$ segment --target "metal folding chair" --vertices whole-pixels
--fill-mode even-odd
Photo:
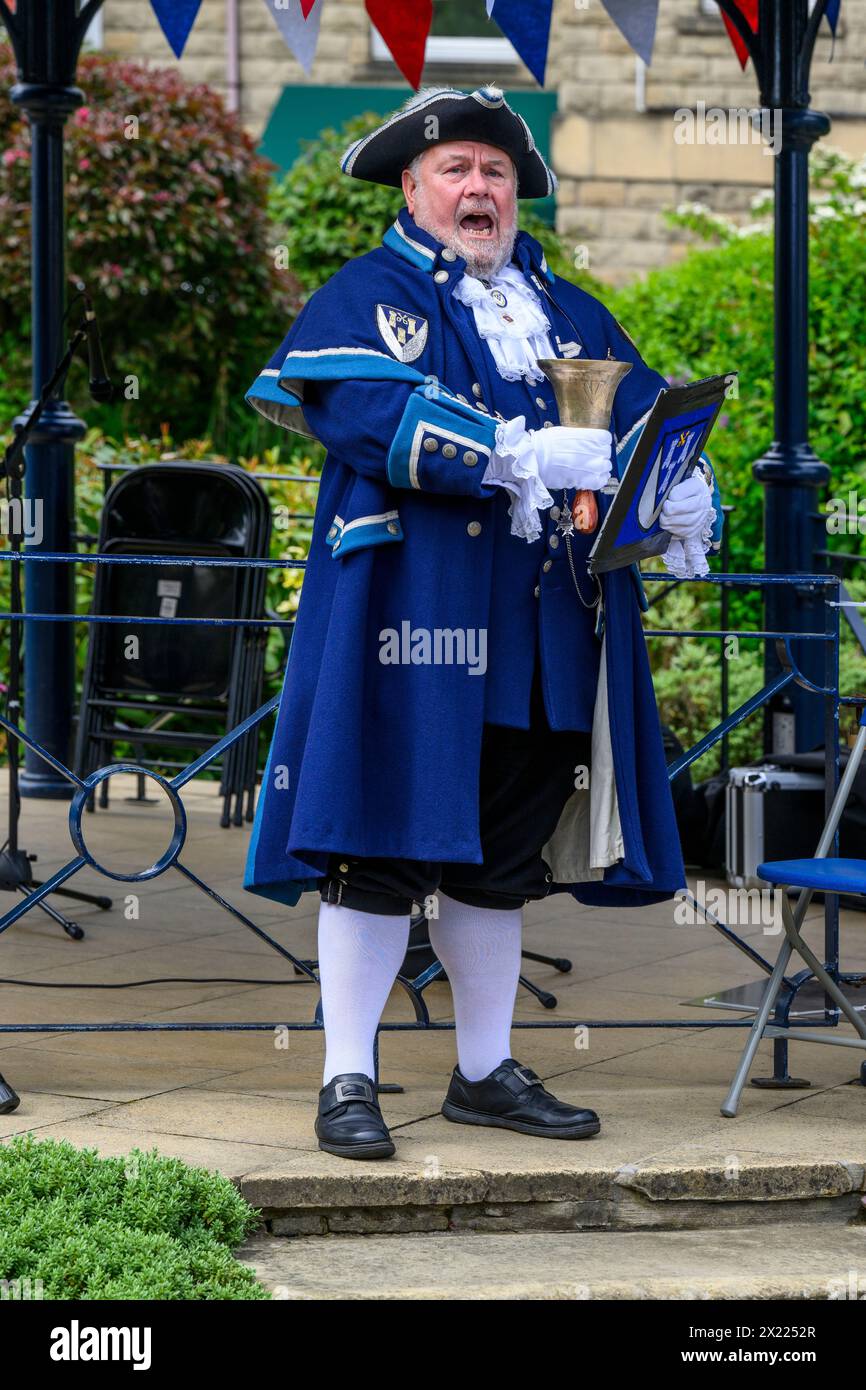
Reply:
[[[741,1095],[762,1038],[804,1041],[851,1047],[866,1052],[866,1020],[855,1008],[799,933],[814,891],[826,894],[847,893],[866,895],[866,859],[828,858],[843,811],[866,748],[866,708],[859,720],[860,727],[814,857],[761,863],[756,870],[760,877],[774,886],[780,898],[785,937],[727,1097],[721,1108],[722,1115],[731,1118],[736,1116]],[[814,978],[860,1036],[856,1038],[835,1036],[832,1028],[817,1032],[768,1022],[785,980],[785,972],[794,950],[805,961]],[[801,890],[793,911],[787,897],[787,888],[797,888]],[[866,1065],[866,1061],[861,1067],[861,1078],[866,1085]]]

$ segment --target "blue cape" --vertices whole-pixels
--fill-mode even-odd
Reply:
[[[259,797],[244,886],[250,891],[290,905],[320,881],[331,853],[480,863],[477,780],[483,721],[522,724],[537,637],[541,646],[546,699],[553,727],[586,727],[587,694],[594,695],[601,652],[606,664],[609,736],[624,854],[593,877],[551,886],[591,905],[635,906],[668,899],[686,883],[640,613],[646,602],[635,567],[602,575],[603,605],[593,631],[573,589],[563,550],[553,550],[553,522],[533,546],[510,536],[505,491],[481,482],[500,419],[524,415],[528,429],[559,419],[550,387],[503,381],[468,309],[451,294],[466,265],[403,212],[375,251],[349,262],[311,298],[246,397],[276,423],[320,439],[327,447],[308,562],[270,753]],[[539,242],[519,232],[513,259],[542,298],[558,356],[616,357],[634,364],[618,390],[612,421],[615,471],[621,477],[645,417],[666,381],[645,364],[635,346],[601,301],[549,272]],[[489,631],[496,656],[485,674],[449,662],[381,664],[381,635],[405,625],[439,631]]]

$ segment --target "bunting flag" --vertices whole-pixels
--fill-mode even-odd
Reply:
[[[748,59],[748,50],[740,34],[727,14],[723,14],[724,22],[740,62],[741,67],[745,69]],[[747,22],[753,33],[758,33],[758,0],[735,0],[735,6]]]
[[[188,37],[199,11],[201,0],[151,0],[152,6],[164,34],[176,57],[180,60]]]
[[[364,0],[367,13],[404,77],[417,90],[420,84],[433,12],[433,0]],[[550,37],[553,0],[486,0],[486,13],[507,38],[540,85],[544,85]],[[311,70],[317,47],[322,11],[328,0],[264,0],[286,44],[308,74]],[[651,63],[660,0],[601,0],[605,11],[643,62]],[[180,59],[200,8],[202,0],[150,0],[157,19],[176,57]],[[731,0],[753,34],[759,31],[759,0]],[[721,12],[726,28],[743,69],[748,61],[748,50],[730,15]],[[824,16],[835,38],[841,7],[841,0],[827,0]],[[4,0],[14,8],[15,0]]]
[[[511,43],[540,85],[544,85],[551,24],[552,0],[487,0],[488,14]]]
[[[734,0],[735,6],[747,22],[753,33],[757,33],[759,29],[759,13],[758,0]],[[742,67],[745,68],[748,58],[748,51],[742,38],[727,14],[723,14],[724,22]],[[824,15],[835,38],[842,0],[828,0]],[[607,5],[607,0],[602,1]]]
[[[398,68],[413,88],[418,89],[423,69],[427,39],[432,21],[432,0],[365,0],[365,6],[370,18],[389,50]]]
[[[603,6],[630,45],[647,65],[651,63],[658,10],[658,0],[602,0]]]
[[[310,73],[317,48],[322,10],[325,0],[264,0],[286,44],[306,73]]]

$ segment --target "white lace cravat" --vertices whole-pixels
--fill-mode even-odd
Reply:
[[[524,377],[531,383],[541,383],[545,375],[537,368],[537,359],[556,356],[549,334],[550,325],[537,296],[520,271],[514,265],[508,265],[485,283],[465,273],[452,292],[459,301],[471,307],[479,334],[487,343],[499,373],[505,380],[514,381]]]

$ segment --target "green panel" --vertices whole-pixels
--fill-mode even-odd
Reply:
[[[338,128],[352,118],[370,110],[386,117],[406,101],[406,87],[291,85],[285,87],[275,105],[262,137],[260,151],[284,173],[302,153],[302,141],[315,139],[324,128]],[[549,161],[551,121],[556,110],[556,92],[518,90],[506,93],[507,101],[526,121],[544,158]],[[531,202],[528,206],[552,226],[555,213],[555,197]]]

